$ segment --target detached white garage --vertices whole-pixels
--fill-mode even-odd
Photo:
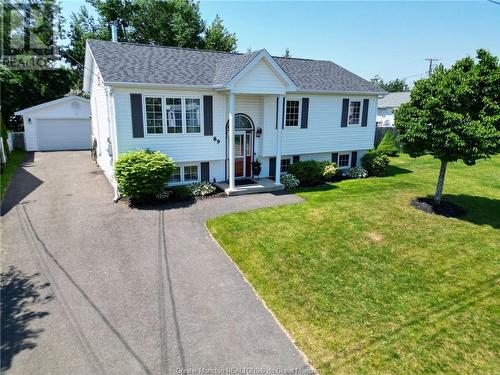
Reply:
[[[81,150],[91,148],[91,136],[90,103],[88,99],[76,96],[70,96],[45,103],[16,112],[15,115],[23,115],[25,146],[27,151]]]

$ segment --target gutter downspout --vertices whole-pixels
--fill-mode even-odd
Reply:
[[[108,153],[110,157],[110,163],[112,168],[111,177],[112,183],[114,190],[114,195],[113,202],[116,203],[121,197],[116,180],[114,174],[114,158],[115,154],[114,145],[114,136],[113,127],[111,124],[111,115],[112,107],[110,102],[110,98],[112,94],[112,88],[107,85],[106,90],[107,113],[108,131],[109,136],[108,139]]]

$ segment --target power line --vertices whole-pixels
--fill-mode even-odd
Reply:
[[[429,61],[429,63],[428,76],[430,77],[432,73],[432,66],[434,61],[439,61],[439,59],[435,58],[428,58],[424,60]]]

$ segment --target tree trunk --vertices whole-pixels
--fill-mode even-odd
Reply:
[[[440,205],[442,196],[443,189],[446,170],[447,165],[448,161],[441,160],[441,164],[436,191],[434,201],[436,205]]]

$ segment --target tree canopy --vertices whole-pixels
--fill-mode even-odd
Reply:
[[[483,159],[500,151],[500,66],[497,57],[480,48],[477,52],[477,60],[467,57],[457,61],[451,68],[447,69],[440,64],[429,78],[417,81],[411,93],[411,100],[401,106],[395,115],[395,123],[400,133],[400,139],[404,150],[414,157],[429,154],[440,160],[442,164],[436,197],[437,202],[441,200],[442,186],[447,163],[461,160],[467,165],[474,165],[478,159]]]
[[[77,77],[76,73],[63,65],[59,65],[58,56],[47,56],[47,69],[41,70],[17,70],[5,65],[0,65],[0,93],[2,100],[2,118],[7,127],[12,128],[18,125],[11,117],[17,110],[62,97],[72,88]],[[60,10],[56,0],[33,0],[29,2],[13,5],[7,2],[2,9],[4,20],[17,16],[19,22],[22,22],[22,27],[15,27],[11,30],[4,27],[0,31],[4,46],[8,46],[14,39],[28,41],[37,40],[36,44],[47,50],[56,51],[56,44],[61,35],[61,29],[52,27],[63,22],[59,16]],[[40,51],[31,47],[31,41],[22,52],[16,53],[17,58],[29,58],[36,55]],[[38,14],[29,22],[25,22],[23,14]]]
[[[205,41],[204,48],[212,50],[225,51],[235,51],[236,49],[237,39],[235,35],[228,32],[223,25],[221,18],[217,15],[212,23],[206,30],[205,37]]]
[[[85,39],[110,39],[109,26],[111,22],[118,22],[118,37],[120,41],[157,45],[209,49],[221,51],[235,51],[237,40],[235,34],[230,33],[224,26],[221,18],[217,15],[211,25],[207,27],[201,16],[199,5],[191,0],[86,0],[97,9],[98,16],[97,20],[90,16],[83,6],[77,14],[72,14],[68,36],[71,41],[67,53],[79,62],[68,60],[73,65],[83,64]]]
[[[371,79],[371,82],[388,92],[406,92],[410,91],[410,89],[408,85],[405,80],[406,79],[396,79],[386,82],[379,76],[378,75]]]
[[[211,49],[225,51],[234,51],[236,47],[237,37],[226,29],[221,18],[217,16],[211,25],[207,27],[202,19],[198,3],[191,0],[86,0],[97,12],[97,17],[92,17],[86,7],[81,7],[79,11],[72,14],[69,20],[69,29],[63,34],[64,20],[59,16],[60,9],[57,0],[31,0],[18,6],[38,7],[42,15],[41,22],[25,23],[21,13],[13,12],[9,3],[2,7],[3,20],[18,16],[20,24],[18,35],[10,30],[0,29],[3,45],[7,46],[10,38],[17,38],[21,41],[28,40],[33,31],[49,47],[56,44],[65,34],[70,44],[59,48],[60,54],[52,63],[52,67],[58,69],[44,70],[15,70],[5,66],[0,67],[1,94],[2,100],[2,117],[7,125],[12,128],[11,116],[17,110],[59,98],[66,94],[72,89],[80,89],[82,84],[86,39],[111,40],[109,22],[118,21],[119,41],[170,46]],[[53,36],[51,20],[58,16],[60,29]]]

